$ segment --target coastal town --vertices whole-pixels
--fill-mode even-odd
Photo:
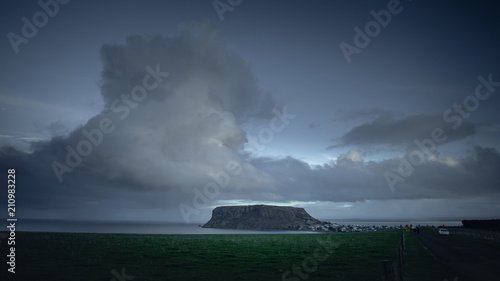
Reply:
[[[370,226],[364,225],[352,225],[350,224],[346,225],[342,224],[324,221],[320,224],[310,225],[298,225],[293,229],[301,231],[325,232],[366,232],[386,230],[393,229],[401,229],[405,226],[402,225],[398,226],[392,225],[394,226],[382,225],[379,226],[375,225]]]

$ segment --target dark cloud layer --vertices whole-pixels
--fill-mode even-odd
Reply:
[[[459,127],[453,128],[454,123],[445,122],[442,116],[421,114],[419,115],[413,115],[398,119],[388,115],[383,115],[376,118],[373,121],[365,123],[353,128],[338,139],[335,140],[338,144],[330,146],[332,148],[340,146],[359,145],[372,145],[407,146],[412,144],[417,140],[421,140],[432,137],[432,133],[434,129],[439,128],[443,130],[447,137],[446,142],[451,142],[475,135],[478,126],[472,123],[463,120]]]
[[[335,121],[341,122],[367,118],[372,119],[383,116],[392,117],[397,117],[402,115],[402,113],[397,111],[374,108],[364,108],[366,109],[354,110],[337,110],[333,119]]]
[[[76,208],[95,204],[105,209],[107,200],[117,201],[108,206],[120,205],[134,198],[146,208],[173,208],[183,199],[189,199],[194,187],[198,187],[209,181],[208,172],[224,170],[229,161],[240,161],[239,151],[246,142],[246,134],[239,125],[246,120],[265,118],[273,113],[264,111],[274,107],[273,99],[261,93],[247,63],[228,48],[217,32],[205,20],[182,27],[179,37],[170,38],[139,36],[128,37],[124,45],[105,45],[100,49],[103,64],[101,93],[106,105],[103,112],[92,118],[84,125],[65,136],[58,136],[48,141],[32,143],[32,153],[23,153],[7,147],[2,148],[2,168],[7,163],[21,174],[27,188],[19,191],[24,197],[25,211],[31,210],[69,207]],[[134,87],[144,85],[144,79],[148,74],[147,84],[158,84],[138,99],[131,97]],[[83,142],[89,143],[92,137],[97,144],[92,145],[90,155],[82,155],[78,150]],[[249,167],[243,166],[248,181],[258,183],[260,180],[252,180],[253,174],[259,175]],[[78,151],[81,161],[75,160],[70,151]],[[102,124],[112,132],[104,132]],[[81,149],[88,152],[88,146]],[[252,184],[241,185],[250,188]]]
[[[179,203],[192,206],[195,198],[209,187],[219,186],[217,193],[209,198],[208,207],[218,204],[218,200],[240,200],[274,202],[366,202],[372,200],[435,199],[486,197],[498,198],[500,182],[497,172],[500,168],[500,155],[496,149],[479,145],[459,157],[433,155],[426,158],[392,190],[383,175],[388,171],[396,173],[403,160],[408,158],[415,141],[429,138],[435,128],[444,129],[449,144],[477,134],[478,129],[498,133],[498,125],[477,124],[464,121],[455,129],[439,115],[413,115],[402,117],[401,113],[384,109],[365,109],[338,113],[334,121],[373,120],[350,129],[330,147],[341,150],[348,146],[357,148],[340,153],[329,163],[313,166],[292,156],[279,158],[258,157],[243,149],[248,140],[247,132],[242,128],[251,121],[267,121],[273,117],[274,99],[261,91],[248,63],[230,49],[217,31],[204,21],[183,26],[179,36],[167,38],[138,35],[128,37],[124,44],[105,44],[100,51],[102,67],[100,87],[104,110],[70,133],[62,123],[51,123],[44,130],[54,135],[50,141],[31,142],[31,152],[22,152],[8,146],[0,148],[0,171],[16,168],[18,177],[19,217],[34,217],[82,219],[114,219],[137,218],[184,220],[179,211]],[[366,146],[403,147],[409,154],[377,161],[367,160],[358,149]],[[158,84],[145,92],[144,98],[135,99],[130,95],[137,86],[144,85],[145,81]],[[94,138],[91,152],[77,161],[73,153],[84,142],[91,143]],[[323,130],[327,125],[323,121],[300,125],[310,132]],[[239,172],[233,173],[235,162]],[[114,128],[104,133],[103,128]]]
[[[414,168],[415,172],[396,187],[392,192],[384,177],[386,171],[396,171],[403,158],[395,158],[382,161],[366,161],[358,151],[353,150],[339,156],[336,161],[320,166],[312,166],[291,157],[277,160],[265,159],[256,159],[253,164],[274,176],[279,192],[274,196],[284,201],[302,200],[307,201],[335,201],[333,202],[396,199],[465,198],[479,196],[492,196],[499,193],[500,179],[496,176],[495,169],[500,168],[500,155],[498,151],[490,148],[476,147],[470,155],[461,159],[441,158],[430,158]],[[261,197],[256,197],[255,200],[266,200]]]
[[[142,79],[148,73],[143,69],[148,66],[160,65],[161,70],[170,73],[167,81],[150,95],[149,99],[160,101],[170,96],[182,86],[192,82],[197,83],[201,90],[205,91],[204,96],[208,105],[217,110],[232,112],[238,120],[255,115],[261,111],[260,104],[263,99],[249,66],[243,59],[226,47],[225,43],[216,30],[211,27],[209,22],[202,20],[182,27],[180,36],[175,38],[151,37],[139,35],[128,37],[125,45],[104,45],[101,49],[101,58],[103,65],[101,89],[107,107],[109,108],[114,100],[118,98],[124,93],[128,93],[134,86],[142,83]],[[264,99],[272,104],[272,100]]]

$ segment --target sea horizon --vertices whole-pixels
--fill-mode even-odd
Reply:
[[[280,234],[315,233],[319,232],[275,230],[270,231],[252,230],[218,229],[212,228],[202,228],[203,222],[190,223],[166,221],[140,221],[136,220],[120,221],[104,221],[53,219],[18,219],[16,226],[16,231],[37,232],[60,232],[83,233],[113,233],[136,234]],[[366,226],[398,226],[402,225],[441,226],[462,226],[461,221],[457,220],[367,220],[345,220],[339,219],[335,220],[329,219],[323,220],[341,225]]]

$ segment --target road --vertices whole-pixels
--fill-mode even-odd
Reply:
[[[456,240],[451,237],[442,235],[435,235],[421,230],[419,235],[415,234],[421,242],[434,256],[440,260],[454,272],[459,276],[458,281],[465,281],[469,280],[473,281],[486,280],[496,281],[500,280],[500,251],[497,247],[493,247],[470,241],[460,241]]]

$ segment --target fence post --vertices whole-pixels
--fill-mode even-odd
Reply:
[[[380,263],[381,263],[382,271],[382,280],[385,281],[398,281],[397,278],[395,262],[394,262],[390,260],[381,260]]]
[[[398,276],[400,281],[403,281],[403,268],[404,258],[403,260],[404,251],[402,247],[398,248],[398,257],[399,255],[398,264]]]
[[[404,251],[404,239],[405,241],[404,234],[404,230],[401,235],[401,246]]]

